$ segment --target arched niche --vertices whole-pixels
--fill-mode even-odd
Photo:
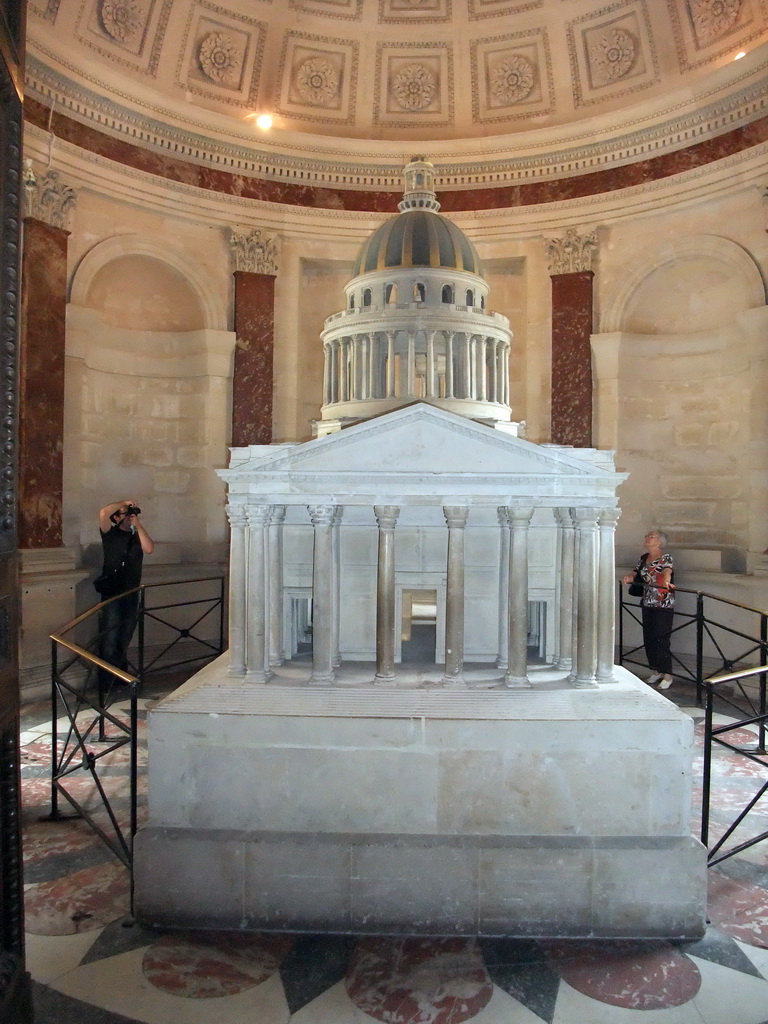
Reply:
[[[185,331],[201,329],[227,330],[227,319],[221,296],[217,295],[208,279],[200,273],[190,259],[166,244],[136,235],[120,235],[99,243],[84,256],[75,272],[70,293],[70,302],[75,305],[99,309],[107,323],[124,328],[163,331]]]
[[[759,269],[752,258],[741,246],[723,237],[712,235],[698,235],[666,242],[663,246],[648,250],[641,255],[614,295],[607,302],[600,326],[601,333],[624,331],[646,334],[675,334],[717,329],[727,326],[744,310],[763,306],[766,300],[765,288]]]

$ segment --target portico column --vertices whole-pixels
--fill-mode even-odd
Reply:
[[[558,656],[555,668],[570,672],[573,666],[573,600],[574,578],[574,526],[570,508],[557,508],[553,510],[558,529],[559,541],[558,636]]]
[[[578,562],[576,569],[578,592],[576,654],[576,670],[575,683],[576,687],[590,687],[596,685],[595,680],[597,664],[596,607],[596,590],[597,518],[598,510],[594,508],[576,508],[575,513],[576,528],[578,533]]]
[[[407,340],[407,365],[406,369],[407,391],[408,398],[414,396],[415,392],[415,334],[409,330]]]
[[[468,507],[460,506],[444,506],[443,510],[448,530],[445,643],[445,663],[443,684],[450,686],[463,686],[464,632],[464,533],[469,511]]]
[[[244,506],[230,503],[226,508],[230,526],[229,610],[228,614],[229,626],[229,658],[228,675],[244,676],[246,670],[245,651],[246,627],[247,562],[246,551],[246,532],[247,518]]]
[[[453,348],[454,332],[448,331],[446,335],[446,398],[454,398],[454,383]]]
[[[510,525],[506,507],[497,507],[497,517],[499,525],[500,544],[499,565],[499,573],[498,640],[498,652],[496,664],[498,668],[507,670],[508,664],[508,643],[509,637],[508,614]]]
[[[283,528],[286,512],[286,505],[277,505],[272,507],[268,527],[269,575],[268,573],[269,645],[268,665],[273,666],[282,664],[285,658],[283,638]]]
[[[313,561],[313,664],[310,685],[331,685],[335,677],[332,661],[333,587],[332,558],[332,525],[335,514],[335,505],[307,506],[314,531]]]
[[[334,668],[338,668],[341,663],[340,650],[340,624],[341,588],[340,527],[343,515],[344,507],[340,505],[335,507],[332,525],[332,562],[333,584],[332,591],[333,595],[332,618],[332,663]]]
[[[266,670],[267,614],[265,594],[266,568],[265,564],[266,526],[269,520],[271,509],[269,505],[246,506],[246,512],[248,523],[248,592],[246,658],[246,669],[245,682],[263,684],[267,682],[268,674]]]
[[[530,687],[527,670],[528,604],[528,531],[533,512],[533,507],[508,507],[507,513],[511,528],[509,571],[508,628],[508,666],[505,681],[506,687]]]
[[[396,506],[377,506],[374,510],[378,525],[377,602],[376,653],[376,671],[374,683],[390,683],[394,680],[395,672],[395,526],[401,509]]]
[[[472,339],[469,334],[465,334],[464,338],[463,353],[464,357],[463,362],[463,370],[465,398],[472,398]]]
[[[615,600],[616,590],[615,543],[615,529],[621,511],[616,508],[602,508],[598,514],[599,550],[597,581],[597,667],[596,678],[598,683],[615,681],[614,667],[615,661]]]

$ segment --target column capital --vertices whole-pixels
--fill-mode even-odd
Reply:
[[[559,507],[553,509],[553,515],[557,525],[562,528],[568,528],[573,527],[574,523],[573,518],[573,510],[569,508]]]
[[[504,527],[508,527],[509,523],[508,510],[506,506],[498,506],[497,509],[497,519],[499,526]]]
[[[241,526],[245,526],[247,522],[246,506],[241,503],[228,503],[226,506],[226,511],[228,518],[231,527]]]
[[[533,515],[534,510],[532,506],[506,506],[506,513],[510,525],[520,527],[529,525]]]
[[[264,504],[258,505],[249,505],[245,506],[247,520],[249,527],[261,526],[266,525],[269,519],[272,506]]]
[[[263,238],[261,229],[255,228],[247,236],[232,229],[229,232],[229,244],[234,265],[235,272],[240,271],[269,275],[273,276],[277,274],[278,244],[276,238]]]
[[[25,159],[23,172],[24,216],[39,220],[53,227],[67,230],[70,213],[76,205],[78,197],[76,190],[60,180],[59,171],[49,170],[37,177],[31,159]]]
[[[596,230],[587,235],[579,235],[574,228],[569,228],[564,238],[549,239],[546,244],[546,251],[550,266],[549,270],[550,276],[572,273],[589,272],[593,269],[593,257],[599,246]]]
[[[598,525],[602,527],[615,527],[621,515],[621,510],[616,507],[605,507],[598,510]]]
[[[284,523],[287,509],[285,505],[275,505],[270,507],[269,522],[270,525],[280,525]]]
[[[463,529],[466,525],[470,508],[466,506],[443,506],[443,511],[447,526],[450,528],[459,528]]]
[[[324,525],[331,525],[335,517],[337,506],[331,505],[309,505],[307,508],[313,526]]]
[[[400,507],[389,505],[375,505],[374,512],[378,525],[380,529],[394,529],[400,513]]]
[[[600,509],[593,507],[577,507],[572,510],[573,517],[576,524],[580,527],[596,525]]]

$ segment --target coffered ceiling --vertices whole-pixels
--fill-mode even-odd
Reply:
[[[768,50],[768,0],[216,0],[31,0],[29,18],[28,94],[92,122],[150,145],[156,135],[200,138],[202,144],[269,152],[303,152],[325,158],[397,160],[414,147],[442,160],[481,161],[513,152],[543,155],[554,147],[592,144],[599,139],[625,144],[632,133],[656,133],[660,138],[681,130],[703,111],[703,132],[717,132],[707,119],[731,106],[731,124],[747,121],[764,99]],[[257,114],[271,113],[274,127],[266,134],[255,126]]]

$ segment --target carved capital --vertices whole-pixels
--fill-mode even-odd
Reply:
[[[549,272],[551,276],[561,274],[589,271],[593,270],[593,257],[599,246],[596,232],[586,235],[578,235],[575,229],[568,229],[564,238],[550,239],[546,244],[547,255],[549,262]]]
[[[41,221],[53,227],[68,229],[69,214],[76,204],[78,196],[75,190],[61,181],[57,171],[50,170],[38,177],[35,172],[32,161],[28,159],[24,161],[23,181],[24,189],[24,215]]]
[[[271,512],[272,506],[268,505],[248,505],[246,510],[248,525],[251,528],[259,528],[263,527],[268,523]]]
[[[253,229],[247,236],[231,229],[229,235],[229,243],[233,258],[235,271],[241,271],[271,275],[276,275],[278,269],[277,264],[278,247],[276,239],[263,237],[260,229]]]
[[[233,504],[229,503],[226,507],[226,511],[231,528],[246,526],[247,521],[246,510],[244,505],[240,504]]]
[[[314,527],[331,525],[336,515],[336,510],[338,506],[330,505],[313,505],[307,506],[311,522]]]
[[[449,529],[464,529],[467,522],[469,512],[469,508],[465,506],[443,506],[443,511],[446,523]]]
[[[380,530],[394,530],[400,511],[400,506],[376,505],[374,511],[378,525]]]

